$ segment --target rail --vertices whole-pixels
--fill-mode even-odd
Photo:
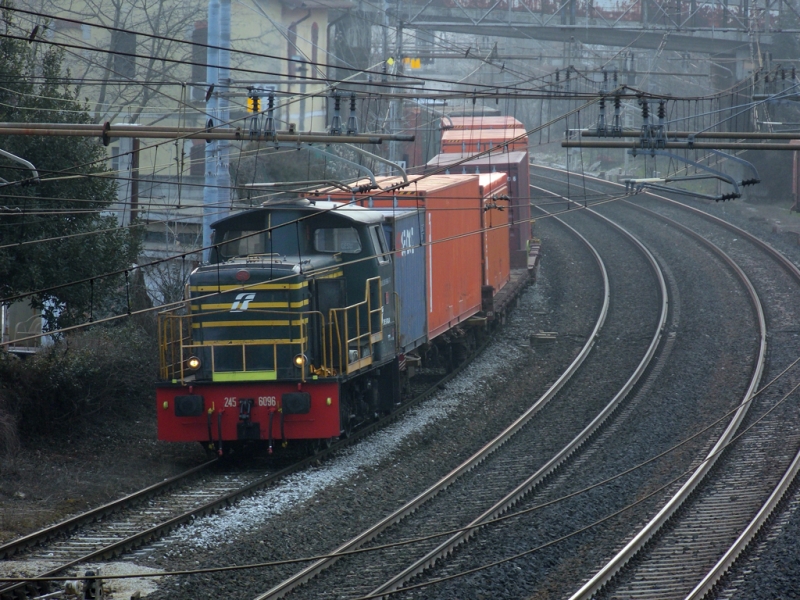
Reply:
[[[404,584],[449,554],[460,544],[468,540],[475,532],[478,526],[502,515],[540,484],[581,447],[606,421],[616,410],[641,378],[652,361],[662,338],[668,314],[668,295],[665,280],[656,260],[646,247],[633,236],[622,228],[599,214],[591,211],[595,217],[605,221],[629,238],[645,257],[657,278],[661,297],[659,320],[649,346],[634,372],[619,391],[596,417],[568,444],[533,474],[465,527],[462,531],[449,538],[432,551],[416,561],[402,572],[368,594],[373,595],[397,590]],[[553,217],[580,238],[580,234],[557,217]]]
[[[488,457],[528,423],[533,416],[546,405],[574,374],[589,355],[606,318],[610,303],[610,285],[607,273],[600,256],[584,237],[580,240],[587,246],[599,265],[604,285],[603,304],[594,328],[580,352],[564,372],[539,399],[501,433],[458,467],[445,476],[438,482],[403,506],[362,533],[334,550],[331,557],[317,561],[256,598],[255,600],[272,600],[282,597],[331,566],[339,560],[341,554],[358,548],[376,537],[390,526],[401,521]]]
[[[653,215],[677,228],[712,249],[737,275],[744,284],[751,299],[759,326],[759,352],[749,386],[738,409],[722,434],[703,462],[665,505],[634,537],[631,541],[586,583],[570,597],[570,600],[588,600],[600,591],[629,561],[633,559],[675,514],[709,473],[724,449],[735,435],[749,408],[750,400],[756,392],[763,372],[766,359],[766,322],[762,306],[754,287],[740,267],[722,250],[694,231],[664,216],[634,204],[630,203],[635,208]],[[653,197],[695,211],[705,217],[714,219],[729,228],[734,228],[730,224],[705,213],[659,195],[647,194]],[[729,558],[730,562],[727,566],[719,564],[715,568],[719,574],[714,581],[718,580],[734,559]],[[707,576],[700,584],[707,589],[711,589],[713,576]],[[748,237],[763,246],[765,244],[753,236]],[[610,182],[589,177],[606,185]],[[550,168],[536,166],[545,170],[555,170]],[[793,266],[790,270],[798,272]],[[735,227],[738,233],[743,231]]]

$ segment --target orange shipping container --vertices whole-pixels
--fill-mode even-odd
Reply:
[[[525,129],[523,124],[515,118],[510,116],[477,116],[473,117],[449,117],[449,123],[447,119],[442,119],[442,129],[446,130],[483,129],[505,129],[514,130]],[[522,131],[517,133],[523,133]]]
[[[520,129],[490,129],[488,130],[449,130],[442,133],[441,145],[442,153],[466,153],[471,154],[493,149],[497,152],[528,151],[528,138]]]
[[[426,281],[419,283],[426,295],[428,339],[432,339],[479,312],[482,306],[482,200],[478,175],[437,175],[424,177],[417,175],[408,177],[410,183],[403,188],[387,192],[374,191],[355,195],[336,189],[319,190],[319,194],[329,196],[331,200],[354,201],[365,207],[386,208],[424,207],[425,211],[423,227],[426,258]],[[379,177],[377,181],[381,189],[403,182],[399,177]],[[354,183],[353,187],[370,182],[365,180]]]
[[[509,204],[507,181],[507,173],[497,173],[479,174],[481,193],[484,202],[483,219],[483,285],[492,287],[494,296],[509,282],[510,272],[509,239],[510,235],[509,222]]]

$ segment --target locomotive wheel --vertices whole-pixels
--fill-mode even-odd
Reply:
[[[352,409],[350,399],[348,394],[348,398],[340,398],[340,438],[348,438],[352,435],[353,427]]]
[[[309,456],[312,456],[327,449],[331,447],[333,440],[332,438],[326,438],[322,439],[315,439],[307,441],[307,448]]]

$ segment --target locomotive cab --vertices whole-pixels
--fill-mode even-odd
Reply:
[[[169,440],[196,439],[200,429],[215,447],[230,439],[258,439],[327,438],[339,435],[351,417],[352,407],[339,408],[360,386],[359,377],[395,359],[391,261],[381,225],[383,217],[375,211],[328,202],[297,200],[242,212],[215,223],[210,262],[197,268],[190,277],[187,315],[174,312],[160,314],[161,377],[165,382],[159,386],[159,438]]]

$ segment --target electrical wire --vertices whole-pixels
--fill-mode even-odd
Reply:
[[[525,509],[516,510],[475,525],[453,529],[391,543],[329,554],[242,565],[232,565],[194,569],[111,575],[98,575],[81,577],[86,580],[143,578],[205,574],[281,566],[368,553],[409,545],[489,527],[550,507],[600,488],[665,458],[719,425],[773,386],[800,363],[798,357],[766,384],[756,391],[747,399],[715,420],[664,450],[637,464],[602,480],[565,495]],[[375,596],[365,596],[358,600],[364,600],[413,590],[461,577],[529,555],[591,529],[637,506],[648,499],[672,486],[696,470],[695,466],[674,478],[647,495],[606,516],[572,532],[524,552],[469,570],[413,586],[404,587],[393,592],[384,592]],[[800,387],[800,382],[783,396],[771,407],[715,452],[705,457],[701,464],[721,454],[753,429],[770,414],[788,400]],[[63,576],[42,578],[36,577],[0,577],[0,582],[14,583],[70,581],[76,577]]]

